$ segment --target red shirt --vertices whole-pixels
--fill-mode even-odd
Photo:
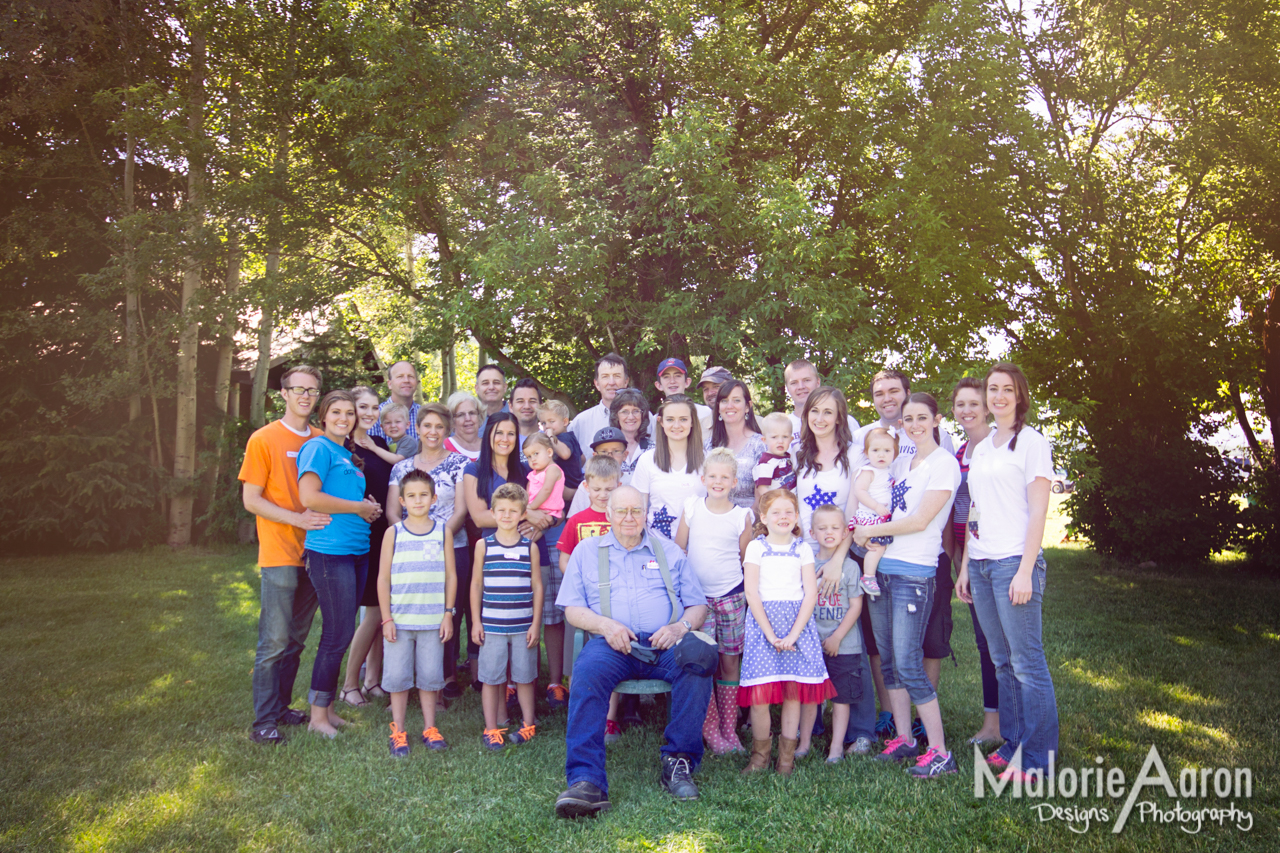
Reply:
[[[582,541],[589,538],[605,534],[612,528],[605,513],[589,508],[569,517],[556,547],[563,553],[571,554],[574,548]]]

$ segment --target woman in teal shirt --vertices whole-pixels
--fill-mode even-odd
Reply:
[[[355,398],[347,391],[333,391],[324,397],[318,409],[322,434],[305,442],[298,454],[299,494],[304,507],[332,516],[327,527],[307,532],[304,555],[306,571],[315,589],[322,616],[322,632],[316,655],[308,698],[311,706],[309,729],[333,738],[345,721],[332,711],[342,659],[353,637],[357,607],[367,576],[371,522],[381,514],[381,507],[374,497],[365,497],[366,487],[360,460],[343,443],[357,423]]]

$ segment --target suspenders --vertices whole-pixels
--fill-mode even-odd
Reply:
[[[601,606],[601,616],[611,619],[609,556],[607,547],[604,543],[605,536],[601,536],[598,545],[598,583]],[[661,544],[650,541],[650,546],[654,553],[671,603],[672,613],[669,623],[674,623],[683,612],[676,594],[664,549]]]

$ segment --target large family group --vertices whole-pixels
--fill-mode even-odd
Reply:
[[[540,649],[547,649],[547,706],[568,707],[566,789],[556,801],[556,814],[571,818],[608,809],[605,750],[637,716],[632,697],[614,691],[626,681],[654,678],[670,685],[669,714],[661,750],[661,784],[679,800],[698,797],[692,775],[705,753],[746,752],[738,734],[742,716],[749,718],[751,743],[744,773],[791,770],[827,724],[820,711],[831,701],[827,763],[865,754],[925,780],[957,772],[938,701],[941,662],[950,652],[952,591],[971,607],[982,672],[984,723],[968,742],[991,748],[985,762],[1010,779],[1044,772],[1059,739],[1056,699],[1042,644],[1043,536],[1053,471],[1049,443],[1025,422],[1031,403],[1027,380],[1017,365],[996,364],[984,379],[962,378],[951,394],[951,417],[965,432],[958,449],[944,429],[938,402],[895,369],[877,372],[869,390],[878,420],[862,427],[849,415],[845,396],[804,359],[789,364],[784,380],[795,411],[758,416],[748,385],[715,366],[700,375],[703,406],[685,394],[693,382],[683,361],[669,357],[657,367],[657,413],[633,383],[624,359],[612,353],[598,360],[594,382],[601,402],[575,416],[525,378],[511,388],[497,364],[480,367],[473,392],[459,391],[443,402],[418,403],[418,374],[410,362],[388,369],[389,400],[368,387],[322,392],[322,376],[314,367],[296,365],[281,377],[285,415],[251,435],[240,474],[246,510],[257,516],[262,583],[258,643],[253,675],[254,741],[281,743],[280,725],[301,725],[332,738],[345,723],[333,707],[390,695],[390,754],[409,756],[406,716],[411,689],[419,690],[427,750],[448,747],[435,719],[440,702],[461,695],[464,675],[482,695],[485,746],[495,750],[534,739]],[[324,617],[308,694],[309,714],[290,707],[301,655],[317,606]],[[573,660],[566,660],[566,622],[589,637]],[[776,760],[771,705],[781,705]]]

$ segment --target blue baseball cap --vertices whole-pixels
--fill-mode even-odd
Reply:
[[[604,427],[596,432],[590,445],[591,449],[595,449],[600,445],[606,443],[615,442],[622,443],[625,447],[627,443],[627,439],[621,430],[613,427]]]
[[[672,357],[664,360],[657,366],[657,376],[661,377],[662,373],[668,369],[675,367],[687,376],[688,372],[687,368],[682,360]]]

